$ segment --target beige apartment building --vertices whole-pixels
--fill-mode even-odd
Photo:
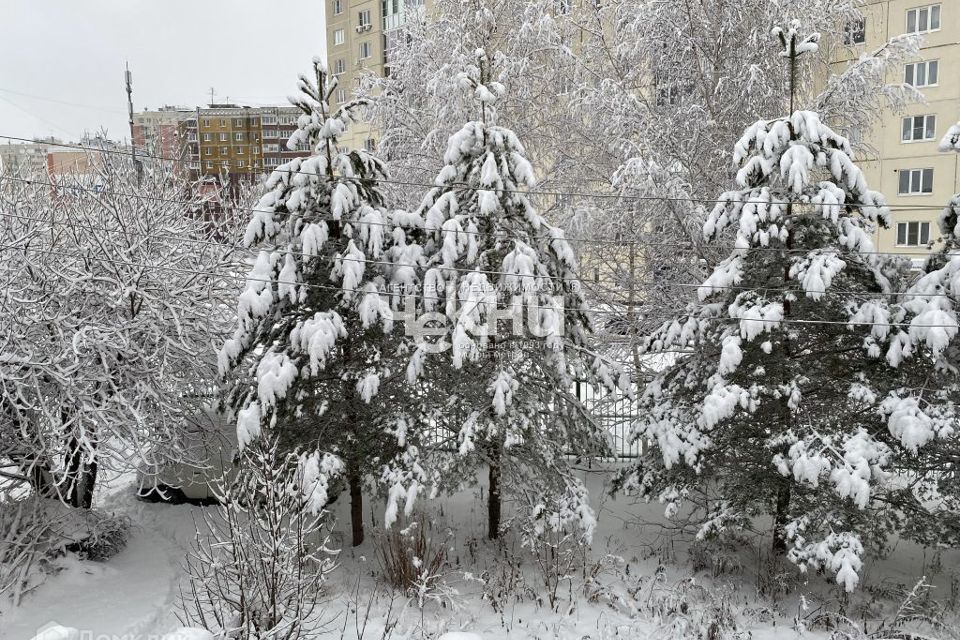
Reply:
[[[339,86],[332,99],[331,107],[335,108],[351,99],[364,74],[370,72],[383,76],[389,74],[389,52],[394,30],[405,23],[409,12],[425,10],[425,0],[323,0],[325,4],[327,48],[327,62],[330,72],[338,78]],[[352,149],[363,147],[369,150],[376,149],[377,135],[370,126],[358,123],[353,125],[341,141],[344,147]]]
[[[892,228],[878,231],[876,242],[878,250],[903,253],[920,262],[930,243],[936,248],[939,235],[937,217],[951,196],[960,191],[960,155],[938,153],[938,143],[950,126],[960,120],[960,0],[868,0],[862,10],[865,18],[862,24],[851,25],[845,46],[834,50],[835,67],[838,71],[865,52],[873,51],[895,36],[908,33],[919,34],[923,38],[920,58],[904,65],[887,81],[911,84],[924,94],[926,102],[909,105],[903,113],[884,112],[869,132],[863,132],[874,152],[860,160],[870,186],[886,196],[892,212]]]

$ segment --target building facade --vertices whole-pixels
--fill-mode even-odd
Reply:
[[[919,262],[929,246],[937,247],[940,234],[937,224],[938,215],[953,193],[960,192],[960,155],[938,153],[938,143],[950,126],[960,119],[960,0],[868,0],[863,8],[864,22],[849,27],[844,46],[835,48],[833,58],[838,71],[865,52],[873,51],[894,37],[903,34],[919,34],[922,38],[921,57],[902,66],[888,82],[910,84],[923,93],[926,102],[908,105],[902,114],[886,110],[869,132],[860,132],[870,144],[873,151],[859,161],[872,188],[882,192],[891,206],[892,228],[878,231],[876,242],[879,251],[907,254]]]
[[[47,169],[47,156],[50,150],[48,141],[37,140],[31,143],[14,143],[10,140],[5,144],[0,145],[0,174],[12,175],[19,173],[23,175],[43,175]],[[60,142],[54,139],[49,141],[55,143]]]
[[[302,146],[290,151],[286,145],[295,129],[300,112],[296,107],[250,107],[231,104],[214,104],[206,108],[198,108],[181,122],[181,137],[186,140],[187,158],[193,177],[214,177],[245,180],[255,179],[293,158],[302,156],[307,149]]]
[[[195,112],[191,109],[183,107],[165,106],[158,110],[140,112],[133,115],[132,141],[138,152],[149,155],[180,159],[185,151],[186,141],[183,137],[183,130],[182,123]]]
[[[323,0],[325,4],[327,47],[327,62],[330,72],[338,78],[338,88],[332,97],[331,105],[334,109],[352,99],[364,75],[368,73],[384,76],[389,74],[389,57],[390,43],[396,29],[404,24],[410,12],[425,10],[425,0]],[[362,147],[371,150],[375,149],[377,142],[376,132],[367,124],[357,123],[350,128],[340,141],[345,148],[353,149]]]

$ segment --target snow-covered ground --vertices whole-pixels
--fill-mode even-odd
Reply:
[[[594,585],[584,590],[582,563],[573,579],[560,585],[558,605],[550,609],[541,573],[517,540],[508,535],[500,545],[485,541],[484,503],[476,498],[481,486],[431,504],[432,535],[449,545],[444,592],[420,609],[415,599],[393,592],[378,579],[381,572],[376,553],[377,529],[369,523],[367,541],[356,550],[341,542],[340,566],[330,584],[328,637],[358,640],[434,638],[449,632],[476,633],[483,639],[698,638],[716,621],[717,638],[749,637],[758,640],[830,637],[826,628],[799,630],[794,616],[811,621],[821,609],[837,611],[839,590],[825,577],[811,576],[807,584],[796,585],[787,596],[772,600],[757,595],[756,548],[731,549],[724,559],[696,556],[697,566],[724,564],[727,569],[714,578],[709,570],[696,571],[684,536],[666,532],[659,505],[638,505],[625,498],[612,499],[604,495],[612,474],[609,469],[584,472],[599,515],[592,556],[584,565],[596,571]],[[87,639],[155,640],[182,626],[175,615],[183,557],[190,547],[202,507],[147,504],[134,500],[131,487],[119,486],[101,499],[101,508],[126,513],[137,525],[126,550],[106,562],[67,560],[63,571],[49,579],[16,609],[1,612],[0,640],[27,640],[52,623],[88,632]],[[865,572],[867,585],[845,604],[849,618],[879,618],[898,605],[898,585],[908,589],[923,575],[936,586],[934,597],[946,601],[958,584],[957,554],[938,556],[907,544],[900,546]],[[336,502],[340,521],[346,523],[346,500]],[[377,521],[383,512],[377,504],[367,512]]]

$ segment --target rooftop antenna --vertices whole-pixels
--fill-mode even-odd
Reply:
[[[142,164],[137,160],[136,149],[136,141],[134,135],[133,102],[132,101],[132,74],[129,68],[129,64],[127,61],[125,69],[125,79],[128,102],[128,113],[132,152],[131,152],[133,164],[136,172],[138,188],[142,182]]]
[[[210,91],[210,106],[212,107],[215,102],[215,88],[211,86]]]

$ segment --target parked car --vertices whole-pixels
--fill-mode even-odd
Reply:
[[[217,409],[215,401],[211,401],[187,419],[187,434],[184,445],[186,449],[182,462],[171,462],[142,466],[138,472],[137,496],[143,500],[153,502],[209,504],[217,502],[218,488],[225,479],[229,480],[235,471],[237,440],[234,422]]]

